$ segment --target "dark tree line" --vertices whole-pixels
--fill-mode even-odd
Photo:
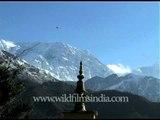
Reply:
[[[23,69],[23,66],[16,64],[16,68],[14,64],[13,65],[13,60],[9,59],[1,59],[0,62],[0,119],[12,118],[16,118],[18,119],[22,118],[26,118],[28,117],[28,113],[30,112],[32,108],[32,104],[28,103],[24,103],[20,96],[23,92],[25,90],[24,85],[22,80],[18,80],[17,78],[19,74]]]

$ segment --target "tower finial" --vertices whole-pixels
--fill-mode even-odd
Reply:
[[[80,61],[80,66],[79,75],[82,75],[83,71],[82,65],[82,61]]]
[[[83,70],[82,61],[80,61],[80,65],[79,74],[77,77],[80,81],[81,80],[84,78],[83,74]]]

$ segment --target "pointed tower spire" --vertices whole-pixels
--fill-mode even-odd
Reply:
[[[82,67],[82,61],[80,61],[80,68],[79,73],[81,76],[83,72]]]
[[[79,101],[77,102],[76,100],[75,105],[73,111],[69,112],[63,112],[64,114],[64,119],[95,119],[98,114],[97,110],[96,112],[92,111],[86,111],[86,109],[84,101]],[[77,85],[75,91],[75,93],[79,96],[77,97],[84,98],[85,96],[85,91],[83,79],[84,78],[83,74],[83,70],[82,61],[80,61],[80,66],[79,75],[76,77],[78,78]]]
[[[82,67],[83,69],[82,65],[82,61],[80,61],[80,66],[79,75],[76,77],[80,80],[77,81],[76,91],[75,89],[76,95],[77,93],[79,97],[84,97],[85,95],[84,81],[82,79],[84,78],[83,73]],[[82,102],[76,102],[75,105],[74,111],[86,111],[85,104]]]
[[[80,66],[79,75],[76,77],[80,80],[82,80],[84,78],[83,74],[83,70],[82,61],[80,61]]]

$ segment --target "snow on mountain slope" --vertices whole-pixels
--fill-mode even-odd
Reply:
[[[136,69],[131,72],[138,75],[147,76],[152,76],[156,78],[159,78],[160,80],[160,72],[159,67],[160,69],[159,62],[156,62],[155,64],[151,66],[141,67]]]
[[[7,65],[11,66],[9,68],[10,71],[13,71],[15,69],[21,70],[20,71],[18,78],[20,78],[22,80],[30,80],[34,82],[42,83],[48,81],[59,81],[53,77],[49,75],[44,71],[43,70],[39,70],[39,69],[29,64],[24,60],[20,58],[17,58],[15,55],[11,54],[8,52],[1,50],[0,51],[0,61],[1,65],[7,66],[6,65],[8,64],[6,63],[10,63]],[[22,68],[24,69],[21,69]]]
[[[79,70],[79,63],[82,59],[84,67],[84,71],[85,79],[88,79],[96,75],[104,77],[108,76],[111,73],[108,68],[97,59],[86,51],[85,50],[81,50],[77,48],[70,46],[70,45],[59,42],[54,42],[56,43],[41,43],[31,50],[31,51],[21,57],[23,58],[29,62],[31,64],[41,69],[43,69],[49,72],[50,74],[58,79],[65,81],[77,81],[77,77]],[[25,43],[24,45],[23,43],[19,45],[23,48],[26,47],[27,44]],[[27,48],[29,46],[30,48],[30,45],[27,46]]]
[[[16,53],[17,50],[20,49],[20,46],[15,44],[15,43],[11,41],[7,41],[2,39],[0,39],[0,49],[7,51],[12,51],[12,53]]]
[[[159,67],[160,69],[159,62],[154,63],[156,64],[150,66],[140,67],[136,69],[132,69],[128,66],[125,66],[121,64],[108,64],[106,65],[113,73],[118,75],[119,76],[125,76],[127,74],[132,73],[136,75],[145,76],[150,76],[160,79],[160,72]]]
[[[114,85],[107,88],[105,89],[113,89],[121,91],[126,91],[130,92],[134,94],[140,95],[145,97],[152,101],[156,102],[160,100],[160,88],[159,90],[160,84],[160,79],[154,78],[155,77],[142,76],[131,74],[129,74],[119,79],[124,79],[119,83]]]
[[[19,47],[13,52],[12,51],[11,49],[5,49],[9,52],[14,53],[19,55],[29,63],[42,70],[47,71],[45,72],[60,80],[65,81],[77,81],[77,77],[79,70],[79,63],[82,59],[83,63],[85,80],[86,80],[92,77],[97,76],[105,77],[113,73],[113,72],[102,63],[96,58],[87,51],[85,50],[81,50],[68,44],[62,43],[63,42],[47,43],[38,42],[34,43],[18,43],[15,45]]]
[[[160,101],[160,79],[154,78],[155,77],[144,76],[136,75],[131,73],[124,76],[119,77],[115,74],[109,76],[105,78],[95,77],[92,78],[86,81],[85,84],[86,88],[93,90],[99,91],[100,90],[112,90],[125,91],[130,92],[134,94],[143,96],[152,101]]]

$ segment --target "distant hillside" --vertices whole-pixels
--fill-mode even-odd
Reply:
[[[95,92],[94,95],[106,94],[104,95],[108,96],[107,95],[111,97],[112,96],[128,96],[129,100],[129,102],[127,103],[87,103],[87,108],[90,110],[95,110],[99,112],[99,114],[98,118],[104,119],[112,119],[114,118],[121,119],[134,118],[132,119],[139,118],[160,118],[160,113],[159,115],[160,107],[160,103],[156,103],[150,102],[146,99],[140,96],[134,95],[130,93],[125,92],[121,92],[112,90],[107,90],[109,91],[103,91]]]
[[[108,77],[104,78],[96,76],[92,78],[85,81],[85,85],[87,89],[90,89],[95,91],[104,90],[114,90],[130,92],[134,94],[143,96],[150,100],[155,102],[159,102],[160,100],[160,79],[149,76],[142,76],[136,75],[132,73],[131,73],[124,76],[119,77],[115,74],[109,75]]]
[[[104,118],[108,119],[115,118],[122,118],[120,119],[127,118],[160,118],[160,113],[159,115],[160,107],[160,103],[154,103],[149,101],[143,97],[131,94],[131,93],[115,91],[116,90],[107,90],[103,91],[95,92],[88,91],[87,95],[91,94],[95,96],[100,96],[100,94],[103,94],[107,96],[128,96],[130,102],[126,103],[86,103],[86,106],[87,110],[93,110],[98,111],[99,115],[98,114],[98,118]],[[73,93],[75,88],[74,86],[66,84],[66,83],[60,81],[58,82],[46,82],[42,84],[34,83],[30,81],[25,81],[26,88],[26,92],[23,95],[23,99],[27,100],[29,99],[33,100],[31,96],[39,96],[37,95],[44,96],[48,96],[46,95],[53,96],[62,96],[60,95],[67,93],[65,94]],[[70,111],[73,110],[74,104],[72,103],[54,103],[50,102],[46,103],[40,102],[36,102],[33,110],[30,114],[30,118],[63,118],[63,116],[62,112],[66,111]]]

